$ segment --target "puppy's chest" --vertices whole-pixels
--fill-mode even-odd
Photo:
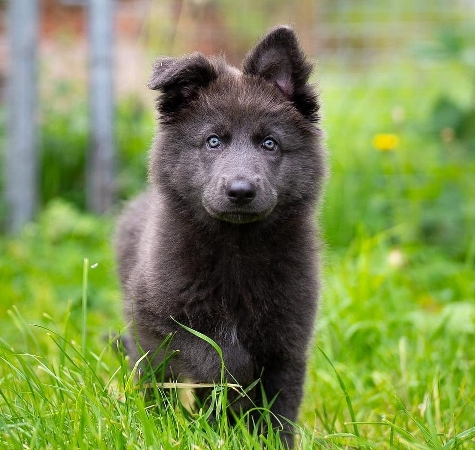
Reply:
[[[260,338],[273,320],[272,310],[275,310],[278,290],[268,274],[261,274],[258,278],[255,274],[247,273],[239,273],[235,271],[227,273],[208,273],[208,276],[194,280],[189,289],[183,292],[183,311],[190,326],[231,345],[238,341],[253,341]]]
[[[264,247],[257,249],[223,248],[209,245],[194,252],[187,252],[186,264],[175,266],[175,273],[180,282],[174,285],[175,294],[173,303],[178,310],[170,311],[175,316],[182,316],[189,326],[209,336],[231,344],[238,339],[242,344],[270,338],[281,321],[281,311],[286,302],[293,283],[289,263],[281,258],[268,248]]]
[[[188,292],[184,292],[184,312],[191,325],[199,326],[204,329],[216,328],[221,333],[223,329],[238,328],[247,328],[251,329],[260,325],[266,315],[268,307],[266,298],[254,290],[252,286],[239,284],[226,280],[225,282],[212,284],[202,283],[195,284]]]

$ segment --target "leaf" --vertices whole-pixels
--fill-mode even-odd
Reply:
[[[445,128],[450,128],[454,130],[458,129],[464,117],[463,110],[454,102],[446,96],[440,96],[433,107],[432,124],[435,130],[439,132]]]

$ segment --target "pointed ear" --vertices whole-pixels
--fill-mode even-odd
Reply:
[[[181,111],[197,96],[200,89],[206,86],[217,78],[217,73],[214,67],[208,59],[203,55],[199,53],[194,53],[188,56],[180,58],[161,58],[155,61],[151,77],[148,86],[151,90],[160,90],[161,94],[158,99],[157,104],[157,108],[161,115],[162,122],[171,122],[177,114]]]
[[[249,53],[243,63],[243,73],[262,77],[267,81],[276,85],[285,97],[294,103],[295,107],[310,121],[315,122],[319,119],[317,114],[319,107],[316,92],[315,94],[313,87],[307,82],[312,70],[312,64],[308,62],[298,43],[297,36],[289,26],[280,26],[273,29],[261,39]]]

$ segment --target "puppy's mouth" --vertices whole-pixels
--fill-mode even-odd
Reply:
[[[246,210],[239,209],[231,210],[225,210],[223,211],[214,209],[205,204],[204,205],[206,211],[213,217],[220,220],[231,223],[236,224],[244,224],[259,221],[265,218],[271,211],[258,211],[258,212]]]
[[[261,220],[267,215],[263,214],[244,212],[231,212],[225,211],[227,212],[221,212],[214,215],[217,219],[236,224],[242,224],[254,222]]]

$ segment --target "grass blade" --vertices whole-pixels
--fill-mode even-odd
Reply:
[[[82,294],[82,356],[85,357],[86,355],[86,346],[87,324],[87,299],[88,277],[88,270],[89,262],[88,258],[84,258],[83,267],[83,271]]]
[[[344,394],[346,403],[348,408],[351,419],[351,423],[352,423],[355,436],[358,437],[360,436],[356,421],[356,419],[352,405],[351,399],[347,390],[344,382],[340,375],[333,364],[330,359],[321,347],[318,344],[317,346],[319,350],[332,368],[337,378],[339,384]]]

